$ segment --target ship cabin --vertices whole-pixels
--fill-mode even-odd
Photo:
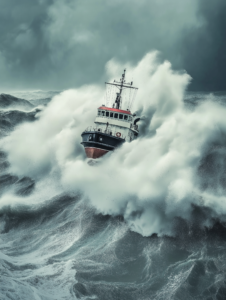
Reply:
[[[97,117],[95,121],[97,122],[106,123],[112,124],[125,127],[130,127],[130,123],[132,122],[133,118],[133,117],[130,111],[128,110],[124,110],[113,108],[107,107],[103,105],[102,106],[98,108]]]
[[[128,141],[130,141],[135,138],[138,134],[138,125],[134,124],[133,123],[134,116],[133,116],[129,110],[124,110],[113,108],[107,107],[103,105],[102,106],[98,108],[95,123],[98,129],[98,131],[106,131],[106,125],[110,132],[114,131],[115,130],[116,132],[120,132],[121,136],[121,138],[126,137],[128,137]]]

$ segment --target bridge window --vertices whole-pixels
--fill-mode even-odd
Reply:
[[[101,114],[101,111],[98,111],[98,116],[102,115]]]
[[[128,115],[124,115],[124,120],[128,120]]]
[[[106,117],[109,117],[109,112],[106,112]]]
[[[102,111],[102,116],[105,116],[105,111]]]
[[[118,113],[115,113],[114,116],[114,118],[118,118]]]
[[[113,113],[110,113],[110,118],[113,118]]]
[[[123,114],[119,114],[119,119],[123,119]]]

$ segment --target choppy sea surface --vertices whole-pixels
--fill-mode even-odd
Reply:
[[[82,197],[81,193],[72,193],[58,186],[53,187],[50,179],[40,183],[29,177],[19,176],[10,172],[10,167],[7,157],[7,153],[1,150],[0,155],[1,176],[0,181],[0,300],[45,300],[56,299],[145,300],[185,299],[210,300],[226,300],[226,225],[216,219],[212,227],[202,229],[197,226],[195,221],[191,224],[182,221],[174,237],[152,235],[147,238],[131,230],[121,216],[102,215]],[[43,109],[59,91],[31,91],[27,92],[12,92],[8,94],[0,94],[0,110],[1,139],[10,134],[23,122],[34,122],[39,111]],[[207,94],[190,92],[185,95],[185,103],[190,109],[194,109],[200,101],[204,101]],[[212,93],[213,100],[225,105],[226,101],[226,93]],[[24,204],[8,204],[13,195],[25,198]],[[194,207],[194,215],[198,222],[203,213],[199,207]],[[212,165],[210,159],[205,162],[210,174]],[[216,170],[212,178],[214,186]]]

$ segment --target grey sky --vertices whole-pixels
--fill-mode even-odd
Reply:
[[[156,49],[161,52],[161,59],[169,59],[175,69],[185,69],[193,78],[193,82],[190,88],[198,90],[226,90],[226,0],[218,0],[127,0],[123,1],[89,0],[19,0],[0,0],[0,89],[64,89],[89,83],[105,81],[105,71],[104,67],[107,61],[114,57],[122,62],[130,61],[136,63],[148,52]]]

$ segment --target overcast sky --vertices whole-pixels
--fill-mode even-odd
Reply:
[[[192,76],[193,81],[189,89],[211,91],[226,90],[226,0],[94,0],[0,0],[0,89],[65,89],[91,83],[102,83],[105,79],[105,63],[114,57],[121,62],[131,62],[135,64],[148,52],[155,50],[160,50],[160,60],[170,60],[174,69],[185,70]]]

